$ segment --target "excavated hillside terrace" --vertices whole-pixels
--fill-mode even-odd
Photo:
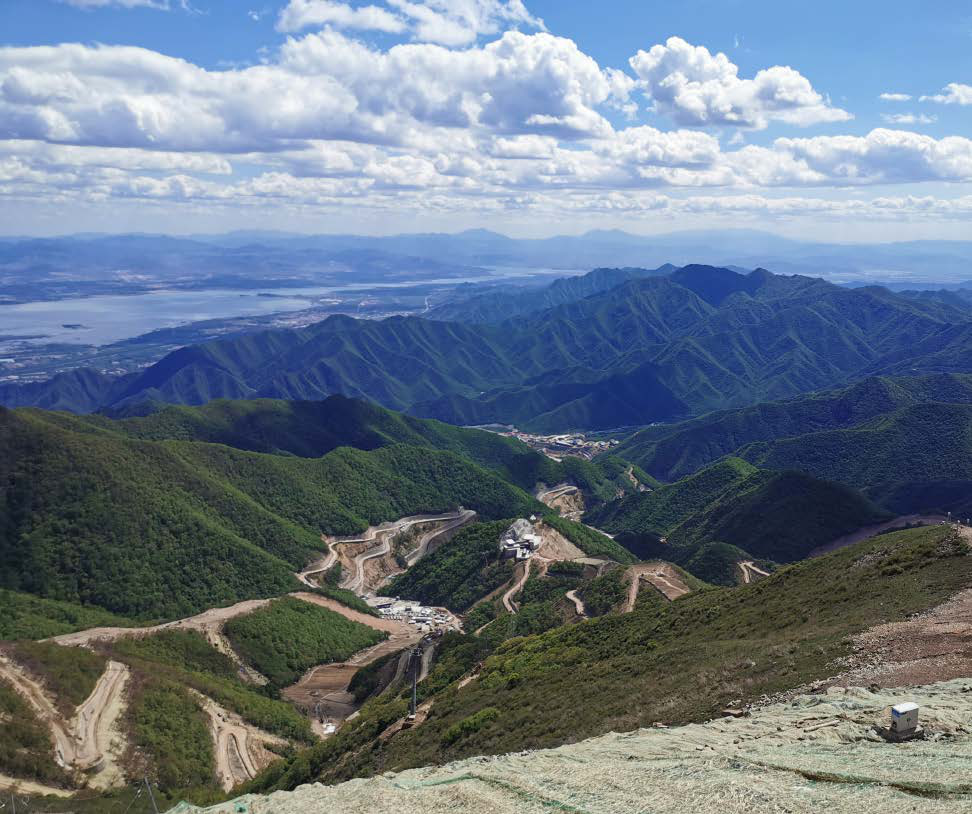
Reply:
[[[471,814],[537,814],[555,811],[589,814],[648,812],[655,814],[819,814],[859,814],[874,811],[919,812],[930,814],[972,812],[972,681],[957,680],[906,689],[872,691],[858,688],[837,688],[754,710],[751,715],[674,728],[651,728],[623,734],[612,734],[553,749],[468,759],[440,767],[411,770],[329,786],[312,784],[266,796],[246,796],[203,810],[183,803],[172,810],[178,814],[366,814],[434,814],[461,811]],[[896,744],[886,743],[874,729],[888,720],[890,705],[903,701],[918,702],[926,739]]]

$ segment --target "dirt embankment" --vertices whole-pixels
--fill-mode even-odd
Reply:
[[[227,710],[208,697],[190,689],[210,719],[210,730],[213,741],[217,776],[224,791],[228,791],[234,787],[253,778],[264,768],[279,757],[267,749],[267,745],[286,746],[287,741],[243,721],[240,716]]]
[[[553,487],[539,489],[536,494],[537,499],[563,516],[571,519],[578,520],[586,509],[583,493],[574,485],[564,483]]]
[[[689,593],[691,589],[686,585],[677,571],[670,563],[658,561],[638,564],[629,567],[626,572],[625,577],[628,582],[628,593],[626,601],[622,609],[622,613],[633,612],[642,580],[647,582],[667,599],[671,601]]]

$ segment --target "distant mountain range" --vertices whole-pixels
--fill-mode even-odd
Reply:
[[[456,424],[510,423],[537,430],[602,429],[689,418],[716,409],[736,408],[847,384],[859,378],[882,374],[959,373],[972,371],[972,304],[895,294],[881,288],[843,288],[815,278],[774,275],[762,269],[744,275],[728,269],[694,265],[660,276],[652,272],[593,272],[570,288],[559,282],[537,293],[536,299],[578,297],[542,311],[487,324],[398,317],[373,322],[338,315],[306,328],[271,330],[179,349],[143,371],[114,379],[80,369],[39,384],[0,386],[0,402],[10,406],[38,406],[83,412],[153,401],[199,405],[213,399],[266,397],[316,400],[335,393],[372,400],[387,407]],[[623,282],[597,292],[605,280]],[[476,311],[492,308],[480,302],[472,305]]]
[[[261,231],[182,237],[146,234],[107,235],[89,234],[61,237],[0,240],[0,302],[19,302],[119,292],[131,293],[159,288],[254,288],[274,286],[370,284],[455,278],[488,279],[490,269],[533,271],[540,269],[643,268],[701,263],[737,269],[763,267],[777,273],[810,275],[856,285],[882,283],[905,288],[972,287],[972,241],[919,241],[884,244],[832,244],[793,240],[765,232],[749,230],[689,231],[643,237],[619,231],[593,231],[577,236],[558,236],[540,239],[516,239],[483,229],[451,234],[414,234],[379,237],[348,235],[303,235]]]

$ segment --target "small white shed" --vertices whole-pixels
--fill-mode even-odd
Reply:
[[[904,702],[891,707],[891,731],[900,734],[914,731],[918,725],[918,721],[919,709],[918,705],[912,702]]]

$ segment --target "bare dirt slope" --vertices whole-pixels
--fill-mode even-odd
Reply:
[[[703,724],[611,734],[554,749],[469,759],[438,767],[417,769],[329,786],[314,784],[266,796],[247,796],[203,810],[209,814],[271,814],[327,814],[339,812],[434,814],[459,810],[468,814],[546,814],[551,811],[608,814],[647,812],[657,814],[861,814],[865,812],[920,812],[924,814],[955,814],[972,810],[972,738],[968,723],[972,718],[972,693],[963,691],[970,682],[958,681],[895,692],[837,689],[758,709],[750,717],[717,719]],[[924,724],[934,737],[893,746],[880,740],[872,729],[892,703],[911,699],[921,705]],[[184,804],[174,810],[180,814],[201,811]]]
[[[686,585],[674,567],[669,563],[661,561],[634,564],[628,568],[625,575],[629,587],[627,598],[621,613],[628,613],[634,609],[642,579],[646,581],[661,593],[669,600],[673,600],[690,592],[690,588]]]

